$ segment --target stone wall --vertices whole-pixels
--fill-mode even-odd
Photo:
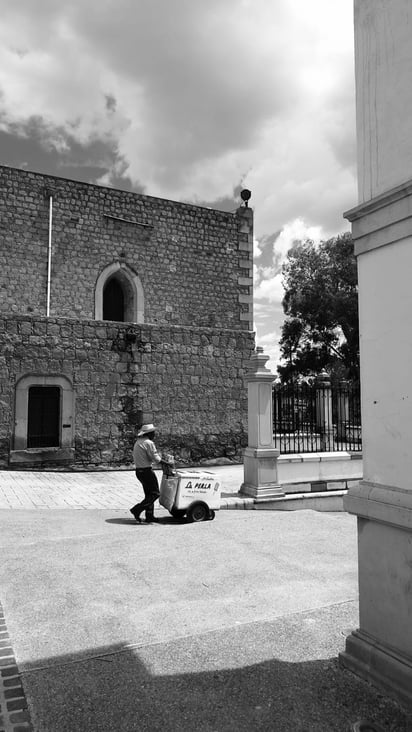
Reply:
[[[101,274],[112,265],[122,266],[140,279],[144,296],[144,314],[140,322],[249,330],[253,328],[252,299],[252,260],[253,216],[251,209],[241,207],[234,214],[113,189],[0,166],[0,312],[40,315],[47,314],[47,284],[50,212],[50,196],[52,201],[50,305],[49,316],[93,319],[96,311],[96,284]]]
[[[243,447],[247,444],[247,396],[244,380],[248,360],[254,347],[254,337],[252,332],[203,327],[197,328],[184,326],[101,322],[84,319],[35,317],[28,315],[0,316],[0,465],[8,467],[10,453],[13,461],[16,386],[21,377],[34,374],[44,378],[62,374],[72,383],[74,396],[73,461],[77,466],[100,465],[113,466],[130,464],[132,447],[138,426],[143,422],[153,421],[158,427],[158,443],[162,449],[174,453],[180,463],[193,464],[209,458],[227,457],[233,460],[241,460]],[[32,451],[23,451],[24,463],[30,466]],[[49,455],[46,462],[49,467],[53,462]]]
[[[242,379],[254,344],[252,293],[253,211],[245,206],[229,213],[0,166],[0,465],[129,465],[132,445],[139,425],[151,421],[158,425],[158,443],[186,464],[223,457],[240,460],[246,440],[246,390]],[[121,309],[108,310],[104,287],[114,277],[122,294],[114,296]],[[43,412],[59,414],[60,432],[43,425]],[[55,402],[44,407],[45,394]],[[30,388],[47,387],[41,395]]]

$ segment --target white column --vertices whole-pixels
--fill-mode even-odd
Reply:
[[[412,2],[407,0],[355,0],[355,24],[359,205],[345,215],[351,221],[356,254],[358,258],[363,454],[364,477],[358,488],[350,490],[344,507],[358,518],[358,540],[360,627],[347,638],[345,652],[340,656],[344,665],[407,705],[412,705],[412,403],[411,383],[412,363],[412,148],[411,128],[412,110]]]
[[[321,436],[322,449],[325,451],[333,444],[333,427],[332,404],[332,392],[330,379],[329,375],[324,369],[316,379],[316,418],[317,430]]]
[[[337,395],[337,439],[341,441],[345,440],[347,436],[347,424],[349,420],[349,383],[343,379],[339,384]]]
[[[258,347],[250,360],[250,369],[245,378],[248,386],[248,445],[244,453],[244,481],[240,489],[239,494],[251,496],[258,500],[265,500],[284,495],[277,481],[277,459],[280,452],[274,448],[273,441],[272,385],[276,377],[264,366],[270,357],[263,353],[263,348]]]

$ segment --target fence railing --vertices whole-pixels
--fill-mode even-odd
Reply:
[[[290,384],[275,385],[273,389],[273,419],[274,445],[282,453],[299,453],[333,451],[360,451],[362,447],[360,397],[360,391],[357,386],[344,382],[337,385],[331,385],[327,378],[318,378],[314,385],[290,383]]]

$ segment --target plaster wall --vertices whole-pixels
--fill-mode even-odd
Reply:
[[[411,278],[412,266],[412,236],[389,246],[381,247],[358,257],[360,304],[361,394],[362,404],[363,450],[364,479],[370,481],[406,489],[411,489],[412,457],[410,437],[412,418],[412,336],[411,328],[412,296]]]
[[[410,0],[398,0],[391,2],[384,0],[355,0],[355,39],[358,161],[358,178],[359,202],[364,202],[401,183],[408,179],[412,170],[412,153],[410,123],[412,116],[412,94],[404,92],[409,87],[412,76],[411,32],[412,22],[412,5]]]
[[[352,223],[358,263],[363,457],[364,481],[351,488],[344,502],[345,509],[358,516],[358,533],[360,628],[347,638],[346,650],[340,657],[346,666],[404,703],[412,705],[411,567],[412,563],[412,456],[411,452],[412,422],[411,376],[412,372],[412,213],[411,202],[412,150],[410,128],[412,113],[412,6],[409,0],[355,0],[355,21],[359,206],[347,214]]]
[[[358,518],[358,540],[359,550],[362,560],[359,565],[359,583],[362,590],[359,599],[360,627],[366,629],[368,633],[387,646],[399,649],[412,660],[412,637],[410,621],[410,597],[411,583],[410,568],[412,561],[412,541],[410,532],[385,523],[379,523],[363,518]],[[392,618],[394,622],[388,622],[388,618]]]

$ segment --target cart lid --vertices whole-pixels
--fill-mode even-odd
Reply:
[[[209,471],[197,470],[183,470],[177,469],[176,473],[179,477],[188,478],[194,478],[199,479],[200,477],[204,477],[209,480],[217,479],[217,476],[213,473]]]

